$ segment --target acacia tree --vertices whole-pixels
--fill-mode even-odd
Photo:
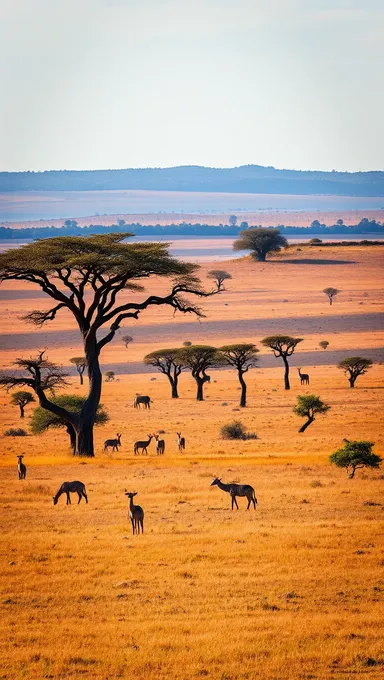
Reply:
[[[216,348],[208,345],[192,345],[192,346],[181,349],[179,354],[184,365],[191,370],[192,377],[195,379],[197,386],[197,394],[196,398],[199,402],[204,400],[203,391],[204,384],[210,381],[210,376],[205,372],[210,368],[214,367],[220,364],[220,358]]]
[[[367,441],[349,441],[348,439],[344,439],[344,445],[330,456],[330,462],[339,467],[345,468],[349,474],[349,478],[353,478],[357,469],[366,467],[373,468],[379,468],[383,459],[372,452],[373,442]]]
[[[273,253],[278,252],[283,248],[288,247],[288,243],[285,237],[281,235],[278,228],[267,228],[257,227],[240,232],[239,236],[234,242],[233,247],[234,251],[249,250],[252,258],[258,261],[265,262],[267,253]]]
[[[225,280],[229,280],[233,278],[232,277],[230,273],[224,270],[212,270],[208,273],[207,277],[214,280],[217,286],[218,291],[222,291],[224,288],[223,284]]]
[[[331,407],[320,399],[320,397],[313,395],[298,395],[297,400],[297,405],[293,409],[294,413],[299,416],[306,417],[307,421],[302,426],[299,430],[299,433],[304,432],[315,419],[316,414],[325,414]]]
[[[110,370],[105,373],[106,378],[106,382],[109,382],[114,381],[115,377],[115,372],[111,370]]]
[[[347,376],[350,384],[350,388],[354,388],[357,378],[361,375],[365,374],[373,364],[372,360],[359,357],[351,357],[343,360],[338,363],[338,368],[342,369]]]
[[[294,353],[296,346],[304,339],[281,335],[265,337],[261,342],[263,346],[271,348],[276,358],[281,357],[283,361],[285,369],[284,376],[285,389],[290,390],[289,373],[289,368],[288,357]]]
[[[123,335],[122,338],[122,340],[126,348],[128,347],[128,343],[129,344],[133,341],[133,337],[129,335]]]
[[[340,292],[338,289],[331,287],[329,287],[323,290],[323,291],[327,296],[331,306],[333,302],[333,297],[334,297]]]
[[[319,342],[319,346],[324,350],[326,350],[329,345],[329,341],[324,340]]]
[[[83,385],[83,374],[85,370],[86,366],[86,361],[85,357],[74,357],[70,359],[70,362],[75,365],[80,378],[80,384]]]
[[[257,354],[259,351],[254,344],[248,343],[242,343],[222,346],[219,351],[222,355],[224,362],[229,365],[234,367],[237,371],[239,380],[241,387],[240,407],[246,407],[246,400],[247,386],[243,376],[251,368],[256,366],[258,359]]]
[[[181,349],[174,348],[172,349],[162,349],[154,351],[144,357],[144,363],[147,365],[151,365],[167,376],[171,386],[171,395],[173,399],[179,398],[178,389],[178,379],[182,371],[187,368],[181,357]]]
[[[70,438],[70,444],[74,454],[76,447],[76,434],[71,424],[70,424],[55,414],[39,406],[33,412],[30,423],[31,430],[33,434],[40,434],[51,428],[65,428]],[[75,395],[65,394],[52,399],[53,403],[74,413],[79,413],[85,401],[85,397]],[[109,417],[101,403],[99,403],[95,419],[95,425],[102,425],[109,421]]]
[[[35,401],[34,396],[30,392],[26,391],[18,391],[12,395],[11,400],[12,405],[19,406],[20,410],[20,418],[24,418],[25,413],[24,413],[26,405]]]
[[[54,306],[48,309],[35,310],[25,318],[39,327],[54,319],[63,308],[71,313],[77,324],[82,337],[89,380],[89,393],[78,415],[48,400],[37,378],[35,390],[43,407],[61,417],[76,429],[76,455],[94,456],[93,427],[102,389],[102,377],[99,361],[100,352],[113,338],[125,319],[138,319],[142,311],[154,306],[167,305],[177,311],[203,316],[199,307],[184,298],[183,293],[201,297],[212,295],[218,291],[205,292],[195,274],[198,265],[179,261],[170,256],[167,244],[157,243],[122,243],[131,234],[119,233],[86,237],[63,237],[44,239],[0,254],[0,281],[11,280],[21,280],[37,284],[46,295],[54,300]],[[151,294],[140,300],[138,293],[145,289],[137,282],[152,276],[172,279],[170,290],[163,295]],[[18,384],[16,377],[6,376],[1,379],[2,384],[25,385],[22,378]],[[120,292],[128,290],[136,294],[134,298],[118,301]],[[157,277],[156,286],[157,291],[160,283]]]

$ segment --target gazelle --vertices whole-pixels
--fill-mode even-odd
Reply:
[[[301,382],[301,384],[309,384],[309,374],[305,373],[301,373],[301,366],[298,370]]]
[[[138,441],[135,442],[134,447],[134,454],[136,455],[138,454],[140,449],[141,449],[142,453],[148,454],[147,447],[149,446],[153,436],[152,434],[148,434],[148,440]]]
[[[154,436],[156,440],[156,454],[159,455],[163,455],[165,450],[165,442],[163,439],[159,439],[159,434],[154,434]]]
[[[72,482],[64,482],[61,486],[56,494],[53,498],[54,505],[56,505],[60,496],[65,493],[67,498],[66,505],[71,504],[70,493],[78,493],[78,505],[80,502],[83,496],[88,504],[88,500],[85,485],[79,481],[74,481]]]
[[[18,474],[19,480],[26,479],[26,471],[27,469],[25,465],[22,461],[24,455],[19,455],[18,457],[17,455],[18,461]]]
[[[133,500],[134,496],[137,495],[137,492],[129,492],[125,491],[125,495],[129,498],[130,502],[129,507],[129,517],[131,521],[132,525],[133,535],[140,534],[140,526],[141,528],[141,533],[145,532],[143,526],[144,518],[144,512],[141,506],[137,505],[134,505]]]
[[[181,436],[181,432],[177,432],[178,442],[178,446],[179,452],[185,450],[185,437],[183,437]]]
[[[211,483],[211,487],[212,486],[216,485],[222,490],[229,493],[231,495],[232,507],[231,509],[233,510],[235,504],[238,510],[238,505],[236,500],[236,496],[242,497],[246,495],[248,502],[247,511],[249,508],[252,501],[255,510],[256,509],[257,499],[253,487],[249,485],[242,485],[235,483],[223,484],[219,478],[217,478]]]
[[[104,444],[104,451],[105,451],[110,447],[112,447],[112,453],[114,450],[118,451],[118,448],[121,444],[121,439],[122,433],[117,433],[117,438],[115,439],[110,439],[105,441]]]

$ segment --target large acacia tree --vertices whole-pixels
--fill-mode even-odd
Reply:
[[[74,413],[50,400],[41,386],[31,385],[39,398],[40,405],[72,425],[76,433],[76,455],[94,456],[93,429],[102,389],[102,376],[99,363],[100,351],[112,340],[125,319],[138,319],[142,311],[154,306],[167,305],[177,311],[202,315],[201,309],[186,299],[183,294],[204,297],[214,293],[205,292],[195,274],[198,265],[179,261],[171,257],[168,251],[168,243],[132,243],[122,242],[132,234],[120,233],[85,237],[60,237],[41,240],[0,254],[0,281],[15,280],[29,282],[38,286],[55,303],[50,308],[31,311],[25,319],[39,327],[54,319],[61,310],[69,311],[77,323],[82,338],[89,380],[88,395],[79,413]],[[138,294],[145,290],[138,282],[153,276],[173,279],[169,291],[163,295],[151,294],[143,297]],[[10,376],[11,384],[5,376],[1,379],[2,384],[25,385],[25,379]],[[157,279],[156,290],[160,286]]]
[[[338,363],[338,368],[342,369],[347,376],[350,384],[350,388],[354,388],[356,380],[360,375],[364,375],[372,366],[373,363],[372,360],[359,357],[350,357],[342,360]]]
[[[261,342],[263,346],[271,348],[276,358],[281,357],[283,361],[285,370],[284,371],[284,382],[286,391],[290,389],[289,374],[289,366],[288,357],[294,353],[296,347],[303,339],[290,336],[279,335],[265,337]]]
[[[241,387],[240,407],[246,407],[246,398],[247,386],[244,379],[244,374],[251,368],[256,366],[258,359],[257,354],[259,351],[254,344],[248,343],[226,345],[218,349],[225,363],[233,367],[237,370],[239,380]]]
[[[275,253],[288,246],[286,238],[282,236],[278,228],[266,228],[259,227],[247,229],[241,232],[233,245],[233,249],[236,251],[249,250],[252,258],[258,261],[264,262],[268,253]]]
[[[175,348],[169,349],[162,349],[154,351],[144,357],[144,363],[154,367],[167,376],[171,386],[171,394],[172,398],[176,399],[179,397],[178,390],[178,379],[182,371],[187,368],[181,357],[181,349]]]

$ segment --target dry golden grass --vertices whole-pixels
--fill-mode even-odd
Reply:
[[[345,436],[376,441],[375,452],[384,455],[382,404],[384,368],[377,364],[350,389],[344,375],[334,366],[310,366],[311,388],[299,386],[296,369],[292,369],[292,390],[283,391],[283,368],[277,360],[275,366],[249,372],[249,407],[238,411],[239,387],[232,371],[213,372],[204,403],[195,402],[195,386],[188,374],[180,376],[180,400],[171,401],[168,381],[160,374],[119,375],[119,382],[104,384],[102,401],[112,417],[108,425],[95,431],[96,459],[83,461],[69,456],[66,433],[56,430],[44,435],[1,439],[0,472],[1,540],[0,622],[1,680],[84,678],[91,680],[125,678],[164,680],[311,680],[380,679],[384,676],[383,573],[383,471],[358,471],[354,480],[328,463],[328,458]],[[321,337],[316,325],[321,313],[367,314],[380,309],[381,297],[377,250],[353,253],[360,265],[330,267],[276,264],[272,280],[256,265],[228,263],[237,273],[227,294],[209,301],[210,320],[219,320],[228,308],[231,318],[238,321],[241,341],[241,319],[308,316],[314,319],[313,333],[305,339],[307,350],[313,350]],[[318,393],[333,409],[299,436],[300,419],[291,412],[298,393]],[[246,500],[239,499],[240,511],[231,513],[229,496],[210,484],[214,476],[253,484],[259,503],[256,511],[245,512]],[[354,333],[352,328],[329,338],[339,349],[379,347],[380,333],[370,331],[368,315],[366,332]],[[64,480],[81,479],[86,485],[90,503],[66,507],[64,497],[53,507],[52,496]],[[166,450],[164,457],[155,457],[153,442],[147,456],[133,456],[133,441],[159,429],[165,430]],[[124,488],[138,491],[137,501],[145,510],[145,535],[132,537]],[[242,442],[224,441],[218,436],[221,425],[240,418],[259,439]],[[28,417],[21,421],[6,392],[0,393],[1,432],[10,427],[28,426]],[[315,295],[329,282],[346,292],[331,309]],[[108,455],[102,452],[103,440],[122,431],[122,446],[118,454]],[[149,393],[154,401],[150,411],[132,409],[134,393]],[[28,469],[26,482],[17,480],[16,455],[23,452]],[[75,353],[72,347],[57,348],[53,356],[65,363]],[[176,430],[186,435],[186,453],[177,453]],[[372,309],[358,306],[363,292],[367,291]],[[11,348],[1,356],[5,365],[19,353]],[[108,348],[109,360],[119,362],[114,353],[124,352],[117,345]],[[84,390],[73,377],[68,391],[82,394]],[[11,309],[35,306],[29,301],[15,301]],[[156,334],[145,343],[146,352],[156,347]],[[141,358],[139,341],[132,348],[134,358]],[[1,304],[0,317],[4,320],[9,301]],[[19,320],[12,329],[20,333],[26,329]],[[293,307],[277,303],[290,295]],[[225,342],[221,334],[215,344]]]

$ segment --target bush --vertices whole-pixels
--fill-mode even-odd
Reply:
[[[220,431],[221,437],[222,439],[241,440],[253,439],[257,439],[256,433],[246,433],[246,427],[239,421],[235,420],[228,424],[223,426]]]
[[[24,429],[20,428],[10,428],[4,432],[4,436],[15,436],[13,437],[22,436],[27,436],[27,432]]]

